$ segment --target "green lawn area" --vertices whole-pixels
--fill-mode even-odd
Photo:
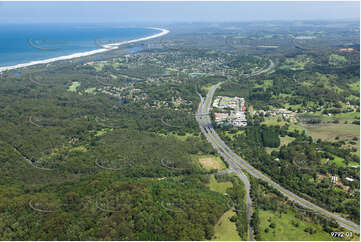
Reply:
[[[192,155],[192,157],[196,163],[199,163],[204,169],[209,170],[216,169],[219,171],[226,169],[226,165],[225,164],[219,156],[213,155]]]
[[[303,221],[295,216],[294,212],[289,210],[287,214],[276,212],[260,210],[259,216],[260,218],[260,222],[261,240],[282,241],[287,241],[285,240],[293,241],[324,241],[335,240],[327,233],[323,231],[321,226],[314,224],[310,222]],[[313,234],[303,231],[308,227],[316,228],[316,232]],[[272,223],[276,226],[271,229],[270,225]],[[292,225],[298,222],[298,227]],[[268,232],[265,232],[265,229],[268,229]]]
[[[182,135],[172,134],[173,136],[183,141],[187,141],[185,140],[189,137],[197,137],[190,133],[185,133],[185,135]]]
[[[355,91],[359,91],[360,89],[360,82],[355,82],[351,84],[350,85],[351,89]]]
[[[191,133],[185,133],[185,135],[179,135],[171,133],[169,134],[165,134],[159,133],[156,135],[165,136],[172,136],[177,138],[181,140],[182,141],[187,141],[185,140],[189,137],[197,137],[199,136],[195,136]]]
[[[307,133],[313,137],[315,139],[319,139],[330,141],[335,141],[336,136],[337,137],[341,140],[347,139],[351,139],[353,137],[357,137],[359,140],[360,136],[360,126],[358,125],[347,123],[349,124],[345,124],[342,122],[336,124],[332,123],[327,123],[320,125],[307,125],[305,126],[308,132]],[[358,150],[358,155],[360,152],[360,141],[358,140],[355,145],[351,146],[354,147]]]
[[[231,223],[230,218],[236,213],[231,209],[224,214],[222,216],[219,220],[215,226],[215,232],[214,236],[211,240],[220,241],[240,241],[241,239],[239,235],[238,234],[235,223]]]
[[[296,58],[286,58],[286,60],[281,64],[280,69],[301,70],[303,70],[306,64],[313,62],[311,60],[311,59],[304,55],[297,55]]]
[[[96,89],[95,87],[93,88],[89,88],[85,90],[85,93],[94,94]]]
[[[285,97],[292,97],[292,94],[290,94],[281,93],[277,96],[284,98]]]
[[[95,135],[96,137],[101,136],[105,134],[106,134],[109,129],[102,129],[98,131],[97,131]]]
[[[341,65],[346,63],[347,61],[347,60],[344,56],[335,54],[333,54],[329,56],[329,64],[332,65]]]
[[[278,121],[278,117],[277,116],[275,117],[265,117],[265,121],[260,124],[264,124],[268,126],[277,125],[282,126],[288,123],[281,118],[281,121]],[[289,123],[288,121],[289,127],[289,128],[291,131],[294,130],[299,130],[299,132],[301,132],[305,129],[303,127],[299,126],[296,122],[292,121],[290,121]]]
[[[334,160],[329,160],[329,163],[335,163],[337,167],[347,166],[346,165],[345,160],[342,158],[338,156],[332,154],[332,155],[334,158]],[[322,158],[321,160],[322,162],[326,162],[326,158]]]
[[[234,138],[234,136],[239,135],[245,133],[245,131],[243,130],[238,130],[238,131],[234,133],[228,132],[230,131],[225,131],[224,133],[225,135],[233,140]]]
[[[359,119],[360,115],[360,113],[358,112],[351,112],[343,113],[333,114],[330,116],[324,114],[323,115],[321,111],[318,111],[312,114],[302,114],[307,118],[317,118],[322,120],[323,122],[332,121],[336,119],[343,123],[345,121],[351,122],[355,119]]]
[[[332,155],[334,156],[334,160],[330,160],[329,162],[337,164],[335,165],[337,166],[345,166],[346,164],[345,165],[345,160],[342,158],[338,156]]]
[[[360,115],[360,113],[358,112],[350,112],[346,113],[342,113],[336,114],[330,117],[334,119],[334,118],[339,119],[342,121],[352,120],[353,119],[357,119],[355,118],[359,119]]]
[[[336,163],[334,164],[338,167],[346,167],[347,165],[344,159],[338,156],[332,154],[332,155],[334,158],[334,160],[330,160],[327,162],[332,163]],[[350,162],[348,166],[354,166],[361,165],[355,162]],[[325,162],[327,160],[324,158],[320,160]]]
[[[76,89],[80,86],[80,82],[72,82],[72,84],[73,85],[69,86],[68,91],[75,92],[76,92]]]
[[[213,175],[210,178],[210,183],[208,185],[210,189],[210,190],[221,193],[222,194],[226,193],[227,188],[228,188],[232,187],[232,183],[230,181],[224,182],[218,182]]]
[[[296,139],[293,137],[287,136],[287,135],[284,137],[280,137],[280,147],[284,145],[286,145],[290,143],[294,140]],[[279,151],[278,150],[280,149],[278,148],[274,148],[266,147],[266,152],[270,154],[273,150]]]
[[[265,90],[268,88],[273,86],[273,80],[264,80],[262,84],[255,84],[254,87],[257,88],[263,88]]]
[[[285,103],[284,107],[287,109],[292,108],[291,111],[292,109],[296,111],[299,109],[302,109],[302,104],[298,104],[292,105],[288,103]],[[291,97],[291,94],[290,95]]]
[[[318,119],[322,122],[319,124],[306,124],[304,120],[304,126],[307,131],[307,134],[312,136],[313,139],[320,139],[328,141],[335,141],[337,136],[340,140],[344,140],[347,144],[342,147],[356,148],[357,152],[354,152],[360,156],[360,140],[354,141],[356,144],[353,145],[348,143],[353,137],[360,138],[360,126],[351,123],[360,117],[360,112],[352,112],[335,114],[330,116],[323,114],[320,111],[312,114],[303,114],[303,118],[306,120],[311,119]],[[335,120],[339,120],[339,123],[331,123]]]
[[[285,137],[280,137],[280,144],[281,142],[280,146],[289,144],[290,143],[296,139],[293,137],[291,137],[286,135]]]
[[[212,239],[212,240],[221,241],[238,241],[242,239],[239,236],[237,231],[236,224],[232,222],[229,220],[235,213],[232,208],[222,215],[222,216],[218,221],[214,228],[215,229],[215,233]],[[229,182],[218,182],[213,175],[210,178],[210,182],[208,185],[210,189],[210,190],[221,193],[222,194],[226,193],[227,188],[231,188],[232,187],[232,183],[228,181]]]
[[[249,113],[252,118],[253,116],[254,109],[252,105],[248,107],[248,113]]]
[[[87,149],[83,146],[78,146],[80,147],[75,147],[70,149],[69,151],[71,152],[74,151],[87,152]]]

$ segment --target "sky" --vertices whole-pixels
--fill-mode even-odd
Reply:
[[[219,2],[5,2],[0,0],[0,23],[106,23],[110,22],[114,23],[147,22],[172,23],[177,22],[221,22],[244,21],[311,20],[360,20],[360,5],[359,1],[349,2],[340,1],[336,2]]]

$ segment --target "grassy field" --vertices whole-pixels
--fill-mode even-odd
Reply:
[[[238,234],[235,223],[231,223],[230,218],[236,213],[231,209],[224,214],[222,216],[219,220],[215,226],[215,232],[214,236],[211,240],[220,241],[240,241],[241,239],[239,235]]]
[[[70,151],[74,151],[87,152],[87,151],[86,147],[82,146],[78,146],[80,147],[75,147],[69,150]]]
[[[299,132],[301,132],[305,129],[299,125],[298,125],[297,121],[289,121],[291,122],[284,121],[281,117],[281,121],[278,121],[278,117],[266,117],[264,122],[261,123],[264,124],[268,126],[276,125],[283,126],[288,123],[289,124],[289,128],[291,131],[294,130],[299,130]]]
[[[76,92],[76,89],[80,86],[80,82],[72,82],[72,84],[73,85],[69,86],[68,91],[75,92]]]
[[[85,93],[94,94],[95,94],[96,87],[95,89],[95,87],[93,88],[89,88],[85,90]]]
[[[350,85],[351,89],[355,91],[359,91],[360,89],[360,82],[355,82],[351,84]]]
[[[280,137],[280,145],[283,146],[281,145],[286,145],[290,143],[296,139],[293,137],[287,136],[287,135],[284,137]]]
[[[321,226],[314,224],[310,222],[303,221],[295,216],[294,212],[290,211],[286,214],[282,213],[281,215],[277,212],[268,211],[260,210],[259,217],[260,215],[260,224],[261,238],[262,240],[281,241],[287,241],[285,240],[294,241],[309,241],[313,240],[320,241],[325,241],[334,240],[329,234],[323,231]],[[308,227],[316,228],[316,232],[313,234],[303,231]],[[274,228],[269,227],[272,222],[275,225]],[[298,224],[298,228],[294,225],[292,224]],[[269,232],[264,232],[267,228]]]
[[[334,160],[329,160],[328,163],[333,163],[338,167],[344,167],[348,165],[347,164],[344,159],[338,156],[334,155],[332,155],[334,158]],[[348,166],[356,166],[360,164],[353,162],[350,162],[350,164]],[[326,162],[326,159],[324,158],[320,160]]]
[[[265,90],[268,88],[273,86],[273,80],[264,80],[262,84],[255,84],[254,87],[257,88],[263,88]]]
[[[233,140],[234,138],[234,136],[239,135],[245,133],[245,131],[243,130],[239,130],[235,133],[232,133],[228,131],[225,131],[224,133],[225,135]]]
[[[221,241],[238,241],[240,240],[235,223],[234,223],[229,220],[236,213],[231,209],[222,215],[222,216],[218,221],[214,228],[215,229],[215,233],[212,239],[212,240]],[[210,182],[208,186],[209,186],[210,190],[221,193],[222,194],[226,193],[227,188],[231,188],[233,186],[231,182],[218,182],[213,175],[210,178]]]
[[[216,169],[219,171],[220,171],[226,168],[225,164],[224,163],[221,159],[220,157],[216,156],[211,156],[208,155],[204,156],[199,156],[197,157],[199,162],[203,168],[207,170]]]
[[[310,58],[309,58],[304,55],[297,55],[297,57],[295,58],[288,58],[281,64],[280,69],[300,70],[303,70],[306,64],[310,63],[312,62]]]
[[[335,163],[337,167],[338,166],[339,167],[347,165],[345,164],[345,160],[343,158],[333,155],[334,159],[335,160],[329,160],[330,163]]]
[[[324,122],[336,120],[340,120],[338,121],[342,122],[348,121],[349,122],[355,119],[359,119],[360,117],[360,113],[358,112],[351,112],[334,114],[330,116],[321,113],[321,111],[316,112],[311,114],[310,113],[306,114],[302,114],[302,116],[309,119],[312,118],[317,118],[321,120]]]
[[[352,148],[356,148],[356,154],[360,155],[360,140],[359,142],[360,134],[360,126],[352,123],[352,121],[359,119],[361,113],[355,112],[341,113],[329,116],[325,115],[320,112],[316,112],[312,114],[302,114],[304,126],[306,130],[308,135],[311,135],[313,139],[320,139],[328,141],[336,141],[337,139],[346,143],[343,147]],[[305,121],[309,119],[317,119],[322,122],[318,124],[307,124]],[[350,141],[355,142],[355,144],[350,144]],[[336,119],[339,123],[333,123]],[[358,140],[352,140],[355,136]]]
[[[329,56],[329,64],[332,65],[341,65],[346,63],[347,61],[347,59],[343,56],[335,54],[333,54]]]
[[[158,135],[163,136],[168,136],[166,135],[170,136],[173,136],[181,140],[181,141],[185,141],[188,137],[197,137],[192,134],[190,133],[185,133],[185,135],[181,135],[173,134],[174,133],[166,134],[168,135],[164,134],[158,133]]]
[[[359,125],[351,124],[346,124],[342,122],[336,124],[332,123],[324,123],[321,125],[307,125],[305,126],[308,132],[306,132],[310,135],[315,139],[319,139],[330,141],[335,141],[337,136],[338,138],[339,136],[339,140],[349,140],[353,138],[353,137],[357,137],[358,139],[355,145],[345,145],[350,147],[354,147],[357,149],[357,153],[360,154],[360,140],[359,142],[360,134],[360,127]]]
[[[218,182],[213,175],[210,178],[210,182],[208,186],[209,186],[210,190],[221,193],[222,194],[226,193],[227,188],[228,188],[232,187],[232,183],[228,181],[229,182]]]
[[[253,114],[254,110],[253,106],[249,105],[251,106],[248,106],[248,111],[251,117],[253,117]]]
[[[101,136],[105,134],[106,134],[109,129],[102,129],[98,131],[97,131],[95,135],[97,137]]]
[[[295,138],[288,136],[284,136],[286,137],[280,137],[280,147],[284,145],[286,145],[290,143],[294,140],[295,140]],[[270,154],[273,150],[279,151],[278,150],[280,149],[278,148],[274,148],[266,147],[266,152]]]

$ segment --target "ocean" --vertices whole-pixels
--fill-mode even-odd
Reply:
[[[102,45],[136,39],[156,34],[162,32],[159,30],[144,28],[129,28],[117,26],[104,25],[66,24],[0,24],[0,67],[20,64],[73,54],[76,53],[100,49]]]

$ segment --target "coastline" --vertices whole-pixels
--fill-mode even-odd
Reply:
[[[150,36],[144,37],[137,39],[115,43],[104,45],[103,44],[104,48],[94,50],[90,51],[76,53],[64,56],[56,57],[48,59],[43,60],[33,61],[26,63],[9,66],[0,67],[0,73],[4,72],[5,71],[17,69],[40,64],[45,64],[62,60],[68,60],[76,58],[88,56],[116,49],[120,46],[123,45],[138,42],[147,40],[160,37],[169,33],[169,30],[161,28],[158,28],[152,27],[148,29],[161,30],[161,32]]]

